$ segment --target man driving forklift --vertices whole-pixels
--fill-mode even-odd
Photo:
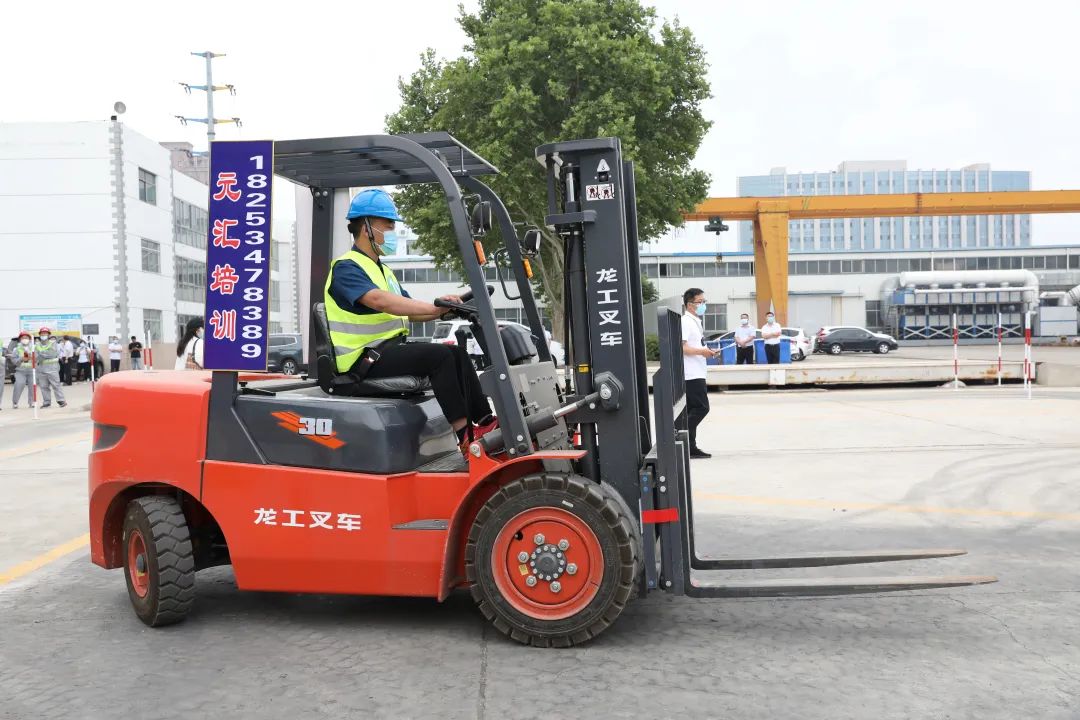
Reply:
[[[338,373],[349,373],[358,380],[407,374],[427,377],[442,411],[455,431],[463,451],[471,441],[498,427],[473,366],[463,348],[443,344],[406,342],[409,321],[423,322],[440,318],[447,311],[430,303],[414,299],[403,289],[390,268],[382,263],[380,257],[394,254],[397,246],[395,223],[403,221],[391,197],[382,189],[367,189],[354,196],[347,213],[348,229],[355,243],[347,252],[333,261],[324,292],[327,321]],[[461,304],[459,296],[443,296],[441,300]]]

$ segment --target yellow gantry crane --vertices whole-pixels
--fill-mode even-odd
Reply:
[[[788,289],[788,220],[921,216],[944,216],[1061,213],[1080,212],[1080,190],[1052,190],[1048,191],[1023,191],[804,196],[716,198],[707,199],[692,212],[683,213],[684,220],[705,221],[720,219],[724,221],[753,220],[756,299],[758,318],[772,308],[781,324],[787,323]]]

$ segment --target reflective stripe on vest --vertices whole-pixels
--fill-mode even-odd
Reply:
[[[324,290],[324,300],[331,342],[335,355],[335,360],[338,372],[347,372],[360,357],[365,347],[371,343],[406,334],[408,330],[408,318],[385,313],[358,314],[342,308],[337,304],[329,291],[333,276],[333,267],[339,262],[353,262],[361,268],[379,290],[401,294],[400,285],[387,265],[381,265],[353,248],[332,262]]]
[[[40,357],[41,353],[47,352],[53,348],[52,344],[47,344],[43,345],[39,343],[35,345],[35,351],[38,353],[39,357],[37,362],[38,366],[42,366],[54,364],[58,364],[60,360],[56,357],[50,358],[44,358]]]

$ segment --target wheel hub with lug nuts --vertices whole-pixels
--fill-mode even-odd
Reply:
[[[566,564],[566,555],[555,545],[546,544],[538,546],[529,557],[530,572],[540,580],[550,582],[556,580],[565,572]]]
[[[534,618],[547,620],[568,618],[583,610],[597,596],[604,570],[603,552],[594,530],[581,518],[563,508],[546,506],[526,509],[506,522],[495,539],[491,558],[494,578],[502,595],[515,610]]]

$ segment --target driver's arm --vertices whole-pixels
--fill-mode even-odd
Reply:
[[[429,303],[417,300],[379,289],[371,289],[355,301],[376,311],[396,315],[409,317],[410,321],[423,322],[440,318],[447,311]]]

